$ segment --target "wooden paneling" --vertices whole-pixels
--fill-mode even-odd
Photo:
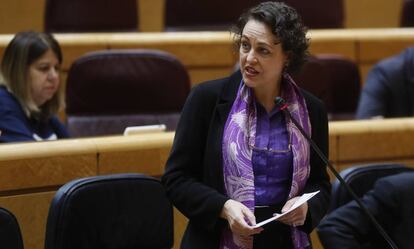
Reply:
[[[399,23],[402,0],[345,0],[345,27],[350,28],[362,28],[389,27],[398,27]]]
[[[76,178],[94,175],[96,174],[96,149],[94,145],[87,142],[81,142],[78,140],[61,140],[63,141],[22,143],[3,145],[0,154],[0,169],[1,173],[0,182],[0,191],[27,189],[60,185],[68,181]]]
[[[164,14],[165,0],[137,0],[138,4],[139,12],[139,25],[140,31],[145,32],[158,32],[163,31],[164,27]]]
[[[4,34],[7,33],[15,33],[21,31],[28,30],[43,31],[43,24],[45,0],[38,0],[34,1],[28,0],[2,0],[0,6],[0,33]]]
[[[143,173],[143,174],[159,176],[163,173],[165,164],[162,164],[160,159],[161,149],[147,149],[145,150],[125,152],[109,152],[99,155],[99,174],[129,173],[130,172]]]
[[[357,55],[356,46],[356,42],[355,42],[351,40],[343,40],[331,38],[330,40],[320,39],[315,35],[311,35],[311,42],[309,50],[311,54],[339,54],[344,56],[345,57],[354,61],[357,61],[358,53]]]
[[[185,66],[199,67],[214,66],[227,66],[234,63],[235,58],[232,40],[229,32],[175,32],[173,33],[135,33],[133,34],[119,33],[113,36],[104,35],[104,37],[110,38],[107,40],[110,49],[140,48],[151,49],[159,49],[176,55]]]
[[[89,176],[96,175],[96,154],[91,155],[63,156],[54,156],[41,158],[8,160],[9,161],[0,161],[0,169],[1,173],[0,182],[0,188],[2,191],[13,190],[21,190],[33,188],[47,187],[61,185],[73,179]]]
[[[99,174],[107,174],[133,172],[141,173],[155,176],[159,176],[163,174],[165,165],[169,152],[174,134],[170,132],[170,133],[135,135],[127,136],[120,140],[119,137],[97,138],[93,140],[97,144]]]
[[[45,231],[48,212],[51,201],[55,193],[54,191],[50,191],[46,192],[42,192],[19,195],[5,196],[0,196],[0,206],[10,210],[16,217],[19,223],[21,230],[24,244],[24,248],[33,249],[43,249],[44,247]]]
[[[410,166],[414,158],[414,147],[411,145],[414,138],[414,119],[410,118],[402,118],[400,119],[376,120],[354,121],[345,121],[331,122],[330,127],[330,137],[337,137],[337,148],[338,154],[336,161],[340,170],[346,166],[354,164],[384,161],[399,161],[410,162]]]

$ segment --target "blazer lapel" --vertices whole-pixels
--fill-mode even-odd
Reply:
[[[223,128],[226,121],[231,108],[237,94],[238,89],[242,78],[241,75],[240,71],[238,71],[231,75],[228,82],[229,83],[224,86],[216,108],[218,114],[219,122],[223,124]]]
[[[227,118],[232,106],[237,93],[238,88],[240,84],[241,78],[240,72],[235,72],[224,85],[220,96],[216,105],[215,112],[210,128],[210,134],[207,141],[208,147],[206,155],[206,160],[208,161],[206,165],[211,165],[210,169],[212,170],[207,173],[211,173],[210,179],[214,179],[215,184],[217,188],[220,192],[224,194],[223,168],[222,159],[222,143],[224,128]]]

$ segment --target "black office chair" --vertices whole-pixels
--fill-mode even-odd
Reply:
[[[362,197],[365,193],[372,189],[376,181],[380,178],[391,175],[414,170],[413,168],[410,168],[402,164],[392,163],[372,163],[374,164],[357,165],[353,167],[343,170],[340,174],[345,181],[355,193],[358,197]],[[329,210],[331,211],[347,203],[352,200],[352,198],[343,185],[340,184],[339,180],[335,180],[332,186],[330,209]]]
[[[24,248],[23,243],[21,232],[18,222],[16,218],[11,212],[6,209],[0,207],[0,248],[5,249],[22,249]]]
[[[117,175],[95,176],[72,181],[59,188],[51,204],[47,221],[45,249],[76,249],[133,248],[170,249],[173,245],[173,217],[172,206],[167,199],[162,185],[157,179],[140,174],[115,174]]]

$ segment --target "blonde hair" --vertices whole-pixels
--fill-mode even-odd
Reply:
[[[64,107],[63,84],[59,84],[59,89],[53,97],[40,107],[36,105],[32,97],[30,85],[28,81],[28,74],[30,65],[51,49],[56,56],[60,64],[62,64],[62,54],[61,49],[57,41],[51,34],[39,32],[28,31],[17,33],[8,45],[5,50],[1,64],[0,70],[1,74],[0,80],[0,85],[4,85],[19,101],[23,109],[28,117],[32,117],[40,119],[48,119]]]

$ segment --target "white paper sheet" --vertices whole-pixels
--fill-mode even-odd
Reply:
[[[278,219],[288,213],[300,206],[317,194],[321,191],[315,191],[317,192],[307,193],[306,193],[301,196],[296,201],[291,207],[291,208],[286,211],[283,213],[274,213],[276,214],[272,217],[256,224],[256,225],[252,227],[255,228],[260,227],[268,223]]]

